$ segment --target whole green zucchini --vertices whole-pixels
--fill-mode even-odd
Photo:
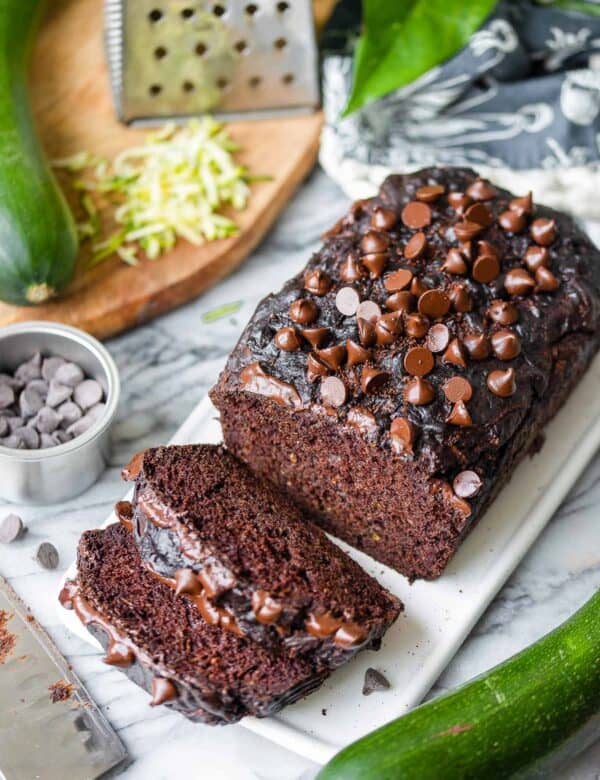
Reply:
[[[585,748],[600,736],[600,595],[599,591],[585,606],[563,625],[514,657],[456,690],[417,708],[408,714],[380,728],[341,751],[319,773],[317,780],[472,780],[547,776],[548,766]]]
[[[63,289],[73,277],[78,245],[74,219],[45,160],[35,129],[27,91],[27,72],[31,47],[41,12],[42,0],[1,0],[0,5],[0,299],[17,304],[37,304],[45,301]]]

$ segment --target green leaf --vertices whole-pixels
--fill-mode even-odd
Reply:
[[[242,300],[225,304],[215,309],[204,313],[202,317],[203,322],[207,323],[211,323],[235,313],[240,310],[243,304]]]
[[[584,0],[556,0],[550,4],[568,11],[573,11],[596,16],[600,16],[600,4],[592,2],[587,2]]]
[[[399,0],[363,0],[363,32],[355,48],[353,86],[343,117],[368,103],[410,83],[430,69],[454,55],[465,46],[471,34],[478,29],[497,4],[497,0]]]

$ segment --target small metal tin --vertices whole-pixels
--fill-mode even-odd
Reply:
[[[96,379],[104,388],[106,400],[105,414],[84,434],[65,444],[42,450],[15,450],[0,446],[0,497],[11,502],[29,504],[45,504],[62,502],[82,493],[95,483],[107,466],[111,447],[110,430],[116,414],[120,395],[120,381],[116,364],[101,343],[84,332],[72,327],[51,322],[33,321],[0,329],[0,373],[7,370],[11,371],[38,351],[45,355],[56,355],[79,364],[88,377]]]

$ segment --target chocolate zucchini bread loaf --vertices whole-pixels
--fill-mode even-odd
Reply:
[[[123,522],[132,528],[144,565],[166,585],[195,604],[206,621],[236,635],[249,637],[274,651],[283,648],[290,656],[307,655],[317,668],[334,669],[361,649],[379,647],[381,637],[400,612],[401,604],[327,538],[322,529],[305,521],[296,506],[268,483],[256,477],[245,465],[222,447],[211,445],[157,447],[139,454],[123,472],[126,479],[135,479],[133,505],[119,504],[117,510]]]
[[[80,619],[106,650],[106,663],[120,667],[132,680],[152,694],[152,704],[166,704],[191,719],[211,724],[232,723],[249,714],[261,717],[268,716],[316,689],[327,675],[326,671],[319,669],[305,657],[294,658],[284,652],[273,653],[251,641],[207,623],[192,602],[178,596],[143,567],[131,533],[118,523],[103,530],[84,532],[79,545],[77,581],[67,583],[61,594],[61,601],[65,607],[74,609]]]
[[[257,473],[273,480],[329,531],[411,578],[440,576],[454,552],[582,376],[600,344],[600,254],[569,217],[489,185],[469,169],[427,169],[407,176],[389,176],[374,199],[360,201],[332,228],[304,271],[289,281],[280,292],[261,301],[211,395],[220,412],[226,445]]]

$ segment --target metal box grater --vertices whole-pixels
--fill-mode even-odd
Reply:
[[[319,102],[318,61],[311,1],[307,0],[219,0],[105,0],[105,40],[113,98],[119,118],[126,123],[188,117],[209,111],[225,118],[260,117],[305,112],[315,109]]]

